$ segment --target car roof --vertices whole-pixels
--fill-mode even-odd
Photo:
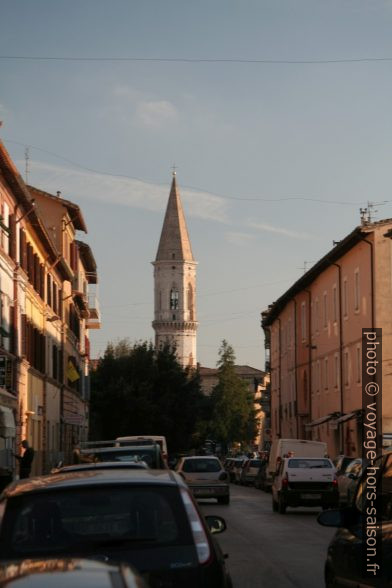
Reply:
[[[170,486],[186,486],[181,477],[176,474],[172,471],[167,469],[142,469],[120,468],[111,468],[109,469],[102,469],[68,472],[62,472],[20,480],[9,485],[3,491],[2,498],[9,498],[30,493],[39,492],[44,492],[54,490],[64,490],[78,488],[111,485],[146,485],[157,486],[161,485]]]
[[[203,459],[214,459],[219,461],[219,459],[217,456],[209,455],[199,455],[197,456],[184,456],[180,459],[188,459],[192,460]]]
[[[118,447],[119,446],[101,447],[96,447],[84,448],[80,450],[80,453],[86,454],[111,452],[118,453],[128,453],[132,450],[143,451],[153,450],[154,451],[159,451],[160,449],[159,444],[153,443],[155,444],[143,445],[130,445]]]
[[[34,559],[19,560],[0,563],[0,582],[1,586],[5,580],[7,586],[17,586],[21,584],[33,588],[50,587],[54,585],[58,588],[66,588],[71,585],[81,587],[93,581],[96,588],[111,588],[120,582],[122,586],[129,588],[141,588],[141,578],[138,573],[127,566],[118,564],[110,564],[88,559],[66,558],[49,559],[44,560]]]
[[[144,469],[148,468],[147,464],[143,461],[110,461],[106,462],[99,462],[83,463],[64,466],[56,469],[56,473],[59,472],[78,471],[99,469],[112,468]]]

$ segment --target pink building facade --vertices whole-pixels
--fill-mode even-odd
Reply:
[[[392,432],[392,398],[390,394],[392,371],[392,241],[388,231],[392,233],[392,219],[375,223],[364,222],[331,250],[262,314],[262,325],[266,335],[271,373],[271,421],[272,437],[312,439],[327,442],[330,457],[343,453],[352,456],[361,456],[362,426],[362,328],[382,328],[382,369],[383,403],[379,429],[383,432]]]

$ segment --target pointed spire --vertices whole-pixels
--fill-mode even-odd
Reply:
[[[176,173],[174,169],[170,193],[156,258],[156,261],[194,261],[186,223],[176,180]]]

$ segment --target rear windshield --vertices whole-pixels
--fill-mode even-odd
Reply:
[[[192,544],[192,537],[181,497],[177,488],[161,486],[128,486],[74,488],[70,491],[38,493],[32,493],[8,499],[0,536],[0,552],[7,556],[37,556],[41,553],[71,553],[80,555],[102,549],[123,548],[127,550],[145,547]]]
[[[126,449],[125,451],[116,451],[114,448],[113,451],[95,451],[81,452],[81,460],[83,463],[88,462],[99,462],[118,461],[122,462],[133,461],[137,459],[146,463],[151,468],[160,468],[164,467],[159,450],[154,447],[153,448],[140,446],[140,447]]]
[[[288,464],[288,468],[304,468],[308,469],[319,468],[324,468],[328,469],[333,467],[331,462],[326,459],[289,459]]]
[[[221,466],[218,460],[214,459],[210,459],[195,459],[185,460],[182,470],[185,472],[190,473],[217,472],[221,470]]]

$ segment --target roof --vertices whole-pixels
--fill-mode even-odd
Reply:
[[[262,313],[262,327],[270,326],[279,315],[289,301],[291,301],[295,295],[307,288],[319,275],[351,249],[359,242],[365,238],[374,225],[387,223],[390,220],[377,223],[370,223],[356,227],[353,231],[342,240],[337,243],[329,252],[314,265],[285,292],[281,297],[268,307],[268,309]]]
[[[170,470],[117,468],[102,469],[51,474],[22,480],[12,483],[4,489],[2,496],[8,498],[30,493],[46,492],[79,488],[128,484],[132,485],[137,484],[143,485],[150,484],[155,486],[162,485],[176,486],[182,483],[181,478],[176,474]]]
[[[192,251],[184,214],[175,175],[173,175],[173,178],[162,230],[160,240],[156,257],[156,261],[183,261],[194,262]]]
[[[2,141],[0,139],[0,169],[18,204],[23,210],[22,215],[28,213],[28,218],[27,220],[34,230],[49,254],[49,261],[54,262],[58,262],[59,254],[42,221],[34,207],[31,195],[19,172],[10,157]],[[63,277],[68,280],[72,279],[72,275],[63,259],[60,260],[57,266]]]
[[[266,375],[266,372],[250,366],[246,365],[239,366],[238,364],[234,366],[235,373],[239,376],[257,376],[261,377]],[[219,372],[219,368],[211,368],[199,366],[198,371],[199,369],[199,373],[202,377],[211,376],[218,376]]]
[[[39,189],[30,185],[27,185],[28,190],[31,192],[57,202],[64,206],[67,210],[75,229],[83,231],[87,234],[87,227],[84,220],[82,213],[79,206],[74,203],[59,196],[55,196],[45,191]]]

